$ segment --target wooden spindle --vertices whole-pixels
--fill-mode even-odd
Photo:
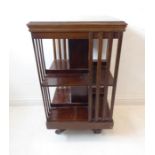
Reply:
[[[106,115],[107,105],[108,107],[107,103],[108,105],[107,101],[107,97],[108,89],[107,83],[108,85],[108,73],[110,69],[111,55],[112,51],[112,47],[113,41],[112,34],[111,34],[108,40],[108,44],[106,54],[106,64],[104,77],[103,77],[105,80],[104,92],[103,101],[102,115],[102,119],[104,120]]]
[[[61,47],[61,39],[58,39],[58,43],[59,53],[59,59],[62,60]]]
[[[38,39],[35,39],[35,45],[36,51],[37,61],[39,68],[39,70],[41,78],[41,83],[44,79],[44,76],[42,64],[40,53],[40,48],[39,50],[40,46],[39,48],[39,43]]]
[[[50,109],[51,105],[50,106],[51,102],[50,97],[49,88],[47,87],[45,87],[45,91],[47,103],[47,105],[50,113]]]
[[[34,51],[36,61],[37,69],[39,77],[40,85],[42,81],[42,79],[41,73],[40,66],[38,59],[38,54],[36,46],[36,39],[32,39]]]
[[[53,41],[53,48],[54,56],[54,60],[58,59],[57,58],[56,51],[56,42],[54,38]]]
[[[46,69],[45,60],[43,48],[42,39],[38,39],[39,49],[40,56],[42,64],[43,71],[44,77],[46,73],[45,71]]]
[[[93,98],[92,93],[92,77],[93,75],[92,74],[93,70],[92,72],[93,68],[92,64],[93,62],[92,63],[93,59],[93,33],[89,33],[89,51],[88,56],[89,70],[89,83],[88,92],[89,90],[88,97],[88,106],[89,104],[88,111],[88,120],[91,121],[92,119],[92,102]]]
[[[49,107],[50,109],[51,105],[51,98],[50,94],[49,87],[46,87],[48,97]]]
[[[66,39],[63,39],[63,43],[64,55],[64,60],[67,60],[66,47]]]
[[[103,43],[102,39],[103,35],[102,33],[99,33],[99,37],[98,48],[98,58],[97,65],[96,80],[96,95],[95,110],[95,121],[98,121],[99,113],[99,109],[100,95],[100,86],[101,72],[101,68],[102,54],[102,49]]]
[[[45,87],[41,87],[41,89],[43,100],[45,110],[46,114],[47,119],[48,118],[50,109],[49,108],[47,101],[47,96],[45,91]]]
[[[123,36],[123,32],[120,32],[118,40],[117,50],[117,54],[115,64],[114,75],[114,79],[112,93],[111,104],[110,117],[112,118],[114,106],[115,96],[117,84],[118,71],[119,67],[119,63],[121,51],[121,48]]]
[[[45,64],[42,52],[41,51],[40,39],[37,39],[37,40],[38,54],[41,68],[41,71],[43,79],[44,81],[45,75],[45,68],[44,64]]]

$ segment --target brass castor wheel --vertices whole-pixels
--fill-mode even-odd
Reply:
[[[93,129],[93,131],[95,134],[99,134],[103,131],[100,129]]]
[[[59,129],[55,130],[56,135],[57,134],[60,134],[66,130],[64,129]]]

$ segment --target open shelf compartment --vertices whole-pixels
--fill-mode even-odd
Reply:
[[[88,72],[88,68],[77,68],[79,69],[70,68],[69,63],[67,60],[54,60],[50,68],[48,69],[46,69],[46,75],[42,83],[41,82],[42,86],[88,86],[88,77],[89,73]],[[110,71],[109,71],[106,73],[105,74],[106,62],[104,62],[102,63],[101,76],[101,86],[112,86],[113,84],[113,77]],[[93,69],[93,85],[96,86],[96,67],[97,63],[95,60],[93,63],[94,68]],[[105,79],[105,75],[107,75],[108,79],[106,83]]]
[[[88,106],[68,106],[64,107],[61,107],[51,108],[48,120],[49,122],[54,121],[59,122],[76,121],[88,121]],[[106,113],[104,121],[105,119],[106,121],[110,119],[110,112],[108,106],[106,106]],[[103,121],[102,118],[100,119],[101,123]]]
[[[67,87],[63,88],[57,88],[55,91],[55,93],[52,101],[51,104],[48,121],[62,121],[60,122],[69,121],[88,121],[88,99],[84,102],[80,101],[81,97],[80,97],[74,102],[72,98],[73,97],[71,93],[72,89],[71,87]],[[107,101],[105,108],[106,106],[106,110],[105,119],[107,119],[107,121],[110,117],[110,110]],[[96,97],[95,91],[95,87],[93,90],[93,102],[96,102],[95,101],[95,95]],[[101,88],[101,99],[102,97],[103,99],[104,91],[103,93],[103,88]],[[102,104],[102,99],[100,100],[100,104]],[[88,96],[85,97],[88,98]],[[95,105],[94,103],[92,104]]]

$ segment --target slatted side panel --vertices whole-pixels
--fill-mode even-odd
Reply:
[[[41,84],[44,79],[46,75],[45,70],[46,69],[45,66],[45,62],[44,55],[43,46],[42,39],[34,39],[32,38],[34,50],[36,62],[38,72],[40,84],[41,86]],[[50,88],[41,87],[41,89],[43,100],[44,106],[46,117],[47,118],[48,118],[50,109],[50,102],[49,91],[48,89]]]
[[[111,119],[112,117],[114,105],[115,96],[117,79],[119,63],[120,55],[122,40],[122,33],[119,34],[117,49],[116,53],[117,53],[116,57],[114,75],[114,80],[112,88],[112,94],[110,106],[108,104],[108,85],[106,85],[108,82],[108,74],[110,70],[111,58],[113,45],[113,41],[114,37],[113,36],[113,32],[109,33],[107,40],[107,46],[107,47],[103,49],[106,49],[106,65],[104,65],[104,75],[103,73],[102,75],[103,63],[103,59],[102,55],[103,53],[102,51],[104,46],[106,46],[106,45],[103,44],[104,32],[99,32],[98,35],[98,52],[96,74],[95,73],[96,79],[96,84],[95,88],[96,88],[95,96],[93,96],[92,91],[93,83],[92,85],[93,79],[93,53],[93,34],[91,31],[89,34],[89,53],[88,57],[89,63],[89,76],[88,95],[88,120],[91,121],[103,121]],[[105,83],[104,87],[101,87],[101,78],[103,78],[105,79]],[[101,91],[102,89],[102,93]]]

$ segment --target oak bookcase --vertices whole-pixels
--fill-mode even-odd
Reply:
[[[40,84],[44,106],[46,117],[46,125],[48,129],[57,129],[55,133],[59,134],[67,129],[90,129],[94,131],[94,133],[100,133],[102,129],[111,129],[113,126],[113,114],[117,80],[123,34],[127,25],[124,21],[99,21],[97,22],[31,22],[27,24],[28,28],[31,33],[35,56]],[[51,66],[47,67],[46,63],[44,39],[50,41],[51,45],[51,49],[50,51],[53,55],[53,59],[51,59]],[[112,53],[115,53],[113,60],[113,70],[111,69],[112,63]],[[55,92],[51,94],[50,88],[54,88]],[[116,47],[114,52],[114,41]],[[111,91],[107,90],[111,89]]]

